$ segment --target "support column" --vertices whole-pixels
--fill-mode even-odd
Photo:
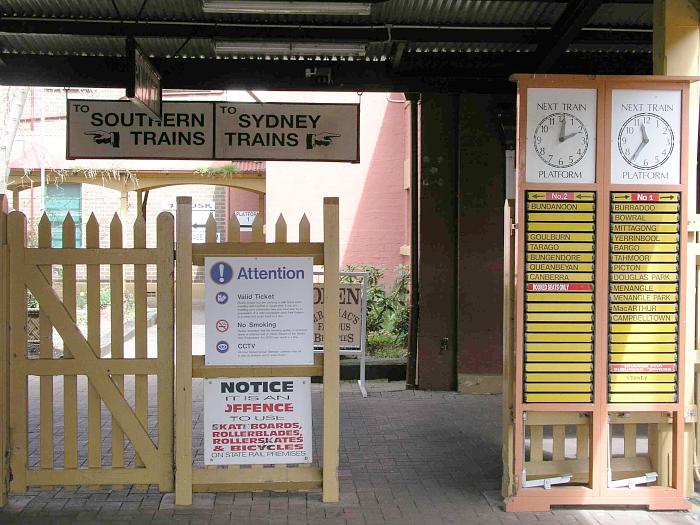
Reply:
[[[698,11],[698,3],[693,0],[654,0],[653,62],[654,74],[673,76],[700,76],[700,15]],[[690,85],[689,125],[688,184],[689,195],[694,196],[687,205],[691,216],[697,212],[697,163],[699,115],[700,107],[698,100],[700,88],[696,82]],[[700,447],[693,423],[685,423],[685,455],[686,459],[685,478],[686,496],[692,495],[694,489],[693,484],[694,456],[700,453]],[[693,392],[695,383],[700,379],[700,374],[696,374],[695,352],[695,336],[692,322],[690,322],[686,338],[686,392]],[[695,289],[695,271],[689,271],[686,285],[689,292]],[[689,299],[688,304],[687,319],[691,320],[695,318],[694,301]],[[689,270],[695,267],[695,255],[691,253],[688,260]]]

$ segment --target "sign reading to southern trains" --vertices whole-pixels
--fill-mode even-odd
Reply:
[[[609,305],[609,402],[675,402],[677,398],[677,375],[679,314],[680,238],[680,193],[625,193],[613,192],[611,196],[611,243],[609,267],[610,286]]]
[[[249,159],[359,162],[359,104],[314,104],[206,102],[168,102],[162,104],[162,113],[159,119],[128,101],[84,100],[69,99],[67,103],[67,158],[104,158],[240,160]]]
[[[525,402],[591,402],[593,387],[595,237],[595,219],[596,197],[594,192],[547,192],[527,191],[526,197],[525,282]]]

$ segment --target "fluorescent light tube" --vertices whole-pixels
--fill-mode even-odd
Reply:
[[[362,2],[330,2],[306,1],[241,0],[205,0],[202,5],[203,11],[207,13],[267,14],[294,14],[347,15],[370,15],[372,3]]]
[[[333,56],[364,56],[366,52],[365,44],[357,43],[303,43],[252,41],[242,42],[219,42],[215,44],[215,54],[262,55]]]

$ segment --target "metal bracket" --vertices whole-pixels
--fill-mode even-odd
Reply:
[[[550,490],[552,485],[561,484],[565,484],[570,482],[573,474],[563,474],[559,476],[555,477],[541,479],[531,480],[526,480],[526,473],[523,469],[523,488],[542,487],[546,490]]]
[[[622,479],[613,481],[611,469],[608,469],[608,488],[626,488],[633,489],[638,485],[656,482],[659,475],[655,472],[647,473],[643,476]]]

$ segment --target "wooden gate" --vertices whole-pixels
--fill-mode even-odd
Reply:
[[[2,265],[3,279],[9,282],[9,323],[9,405],[11,492],[20,492],[31,486],[49,486],[157,484],[163,492],[174,488],[173,455],[173,322],[174,222],[171,214],[163,213],[157,218],[157,247],[147,249],[145,221],[139,216],[133,227],[134,247],[124,249],[122,225],[116,214],[109,226],[109,248],[100,248],[99,224],[93,215],[87,223],[85,248],[75,248],[75,226],[69,214],[62,226],[62,248],[51,248],[52,227],[45,214],[38,227],[38,247],[27,247],[26,217],[15,210],[7,219],[9,265]],[[155,269],[157,284],[157,349],[150,348],[155,357],[148,357],[146,284],[149,265]],[[125,270],[133,271],[134,295],[133,324],[135,346],[132,357],[124,357],[125,316],[123,299]],[[30,428],[39,433],[39,465],[29,464],[29,418],[37,416],[28,412],[28,383],[31,376],[39,376],[39,415]],[[101,293],[109,293],[111,334],[109,357],[101,354],[100,271],[109,271],[109,285]],[[27,297],[29,291],[39,304],[40,334],[38,355],[30,355],[26,341]],[[148,422],[149,383],[157,398],[157,417]],[[54,414],[54,398],[61,385],[63,393],[62,413]],[[103,431],[111,433],[110,453],[103,458]],[[78,301],[84,305],[85,320],[77,318]],[[125,377],[133,376],[133,389],[125,390]],[[63,341],[63,351],[56,350],[55,334]],[[84,276],[84,290],[79,290],[77,275]],[[53,425],[62,415],[62,424]],[[77,387],[87,382],[87,390]]]

